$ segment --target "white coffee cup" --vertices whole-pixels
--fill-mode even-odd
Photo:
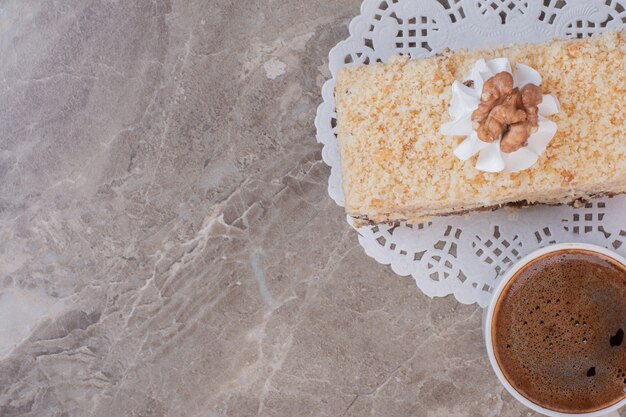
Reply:
[[[563,243],[549,246],[538,250],[528,255],[515,264],[503,277],[495,290],[490,304],[483,317],[483,331],[489,359],[490,363],[498,378],[503,385],[510,394],[527,407],[539,413],[552,417],[619,417],[617,410],[626,405],[626,398],[604,409],[588,413],[579,413],[573,414],[554,411],[543,407],[529,400],[516,390],[508,381],[500,368],[495,356],[492,335],[492,324],[495,306],[507,283],[523,268],[530,262],[539,257],[553,252],[565,250],[581,250],[598,253],[609,257],[626,266],[626,259],[612,251],[595,245],[576,243]]]

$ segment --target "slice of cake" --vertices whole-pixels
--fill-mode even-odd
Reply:
[[[626,52],[626,31],[599,35],[585,39],[470,51],[449,52],[429,59],[415,60],[401,57],[393,58],[388,65],[379,64],[341,69],[337,77],[335,95],[338,124],[338,136],[346,212],[357,220],[357,224],[402,221],[420,223],[432,217],[500,206],[513,203],[539,203],[554,204],[567,203],[600,195],[626,192]],[[560,112],[549,117],[559,128],[534,166],[519,172],[484,172],[476,169],[476,157],[463,161],[453,154],[464,138],[439,134],[442,125],[452,120],[448,111],[451,102],[453,81],[462,81],[479,59],[507,57],[513,66],[518,63],[534,68],[541,76],[543,93],[554,94],[560,103]]]

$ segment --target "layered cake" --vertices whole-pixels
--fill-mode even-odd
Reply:
[[[596,35],[591,38],[472,51],[447,52],[429,59],[411,60],[405,57],[394,57],[387,65],[377,64],[342,69],[337,76],[335,91],[338,137],[346,212],[359,224],[402,221],[420,223],[432,217],[513,204],[562,204],[606,194],[618,194],[626,191],[626,53],[626,31]],[[477,85],[466,78],[481,62],[521,69],[531,68],[541,76],[540,86],[515,85],[505,69]],[[466,120],[449,132],[468,131],[457,136],[445,134],[456,113],[461,113],[459,99],[453,104],[453,86],[461,84],[460,90],[474,91],[481,101]],[[559,109],[541,117],[541,107],[551,96],[558,100]],[[502,155],[480,155],[470,148],[483,149],[489,144]],[[527,164],[526,154],[535,157]]]

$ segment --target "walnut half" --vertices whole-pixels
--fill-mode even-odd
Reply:
[[[500,146],[501,150],[506,153],[514,152],[527,145],[527,140],[538,129],[538,106],[542,101],[543,95],[540,87],[533,84],[526,84],[522,89],[514,88],[513,76],[507,72],[500,72],[489,79],[484,83],[479,106],[472,114],[472,122],[480,140],[491,143],[501,138]]]

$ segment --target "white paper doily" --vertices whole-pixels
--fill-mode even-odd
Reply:
[[[317,139],[323,145],[322,158],[332,168],[327,190],[340,207],[344,205],[336,132],[336,116],[333,99],[334,78],[341,67],[387,61],[392,55],[407,54],[414,58],[426,57],[444,49],[483,48],[492,45],[547,41],[553,38],[586,37],[605,30],[620,30],[626,27],[626,0],[364,0],[360,14],[349,25],[350,36],[330,51],[329,64],[332,77],[322,88],[323,103],[319,106],[316,119]],[[594,200],[583,208],[538,206],[515,210],[502,209],[492,212],[440,218],[423,225],[385,225],[358,228],[359,240],[367,254],[383,264],[389,264],[395,273],[404,276],[411,275],[424,293],[432,297],[453,294],[462,303],[486,306],[498,277],[518,259],[537,248],[551,243],[572,241],[594,243],[617,251],[626,256],[626,219],[623,214],[626,209],[626,195],[613,198]]]

